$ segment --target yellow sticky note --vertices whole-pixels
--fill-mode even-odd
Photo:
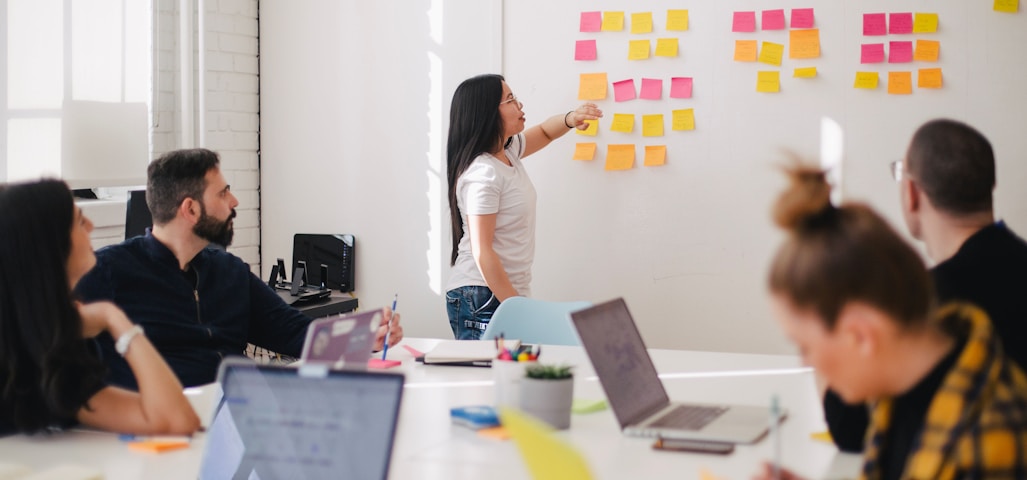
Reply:
[[[624,11],[608,11],[603,13],[601,31],[622,31],[624,27]]]
[[[645,146],[644,166],[658,166],[665,165],[666,159],[666,145],[653,145],[651,146]]]
[[[658,38],[654,56],[667,57],[676,57],[678,54],[678,38]]]
[[[633,131],[634,119],[634,114],[615,113],[610,127],[611,131],[629,133]]]
[[[935,13],[921,13],[917,12],[914,16],[914,20],[913,33],[932,33],[937,31],[938,23],[938,15]]]
[[[817,76],[817,71],[816,67],[803,67],[801,68],[795,68],[793,73],[793,77],[798,78],[813,78]]]
[[[597,147],[597,143],[578,143],[577,142],[572,160],[593,160]]]
[[[918,88],[942,88],[943,84],[942,68],[929,68],[927,69],[922,69],[918,70]]]
[[[587,128],[583,130],[579,129],[575,129],[575,132],[580,135],[596,136],[598,132],[598,120],[587,120],[586,122]]]
[[[938,60],[940,48],[940,42],[931,40],[917,40],[916,43],[913,58],[916,61],[927,61],[934,62]]]
[[[631,13],[631,33],[635,34],[646,33],[651,33],[653,29],[653,21],[651,12]]]
[[[607,152],[605,170],[625,170],[633,168],[635,157],[635,144],[609,144]]]
[[[629,43],[629,49],[628,60],[635,60],[648,59],[650,56],[650,40],[631,40]]]
[[[580,75],[578,100],[601,100],[607,97],[607,73],[585,73]]]
[[[857,72],[855,77],[854,88],[865,89],[876,89],[878,84],[878,72]]]
[[[995,0],[992,8],[996,11],[1007,13],[1016,13],[1018,10],[1018,0]]]
[[[888,79],[888,94],[912,94],[912,85],[911,72],[905,71],[900,71],[898,72],[889,72]]]
[[[689,11],[686,9],[672,9],[667,11],[667,15],[666,30],[671,31],[687,31],[689,27]]]
[[[724,477],[720,477],[715,474],[704,468],[699,471],[699,480],[724,480]]]
[[[759,62],[773,65],[780,66],[782,60],[784,49],[784,45],[763,41],[761,51],[760,49],[758,60]]]
[[[663,114],[652,114],[650,115],[642,115],[643,133],[643,137],[654,137],[663,136],[664,132],[664,118]]]
[[[532,478],[539,480],[555,480],[559,479],[582,480],[591,480],[593,477],[583,456],[574,448],[560,439],[552,433],[552,428],[538,420],[511,408],[501,408],[500,415],[502,425],[506,428],[516,444]]]
[[[789,58],[796,59],[801,59],[818,58],[820,55],[820,48],[819,29],[793,30],[789,33],[790,38],[789,49]]]
[[[695,124],[694,109],[689,108],[689,109],[672,110],[672,130],[677,131],[687,131],[695,129]]]
[[[816,432],[810,434],[811,439],[825,443],[834,444],[832,437],[829,431],[822,431]]]
[[[753,62],[757,61],[757,54],[758,48],[756,40],[736,40],[735,44],[734,61]]]
[[[775,93],[780,91],[780,78],[779,71],[760,71],[756,73],[758,77],[757,82],[757,92],[770,93]]]

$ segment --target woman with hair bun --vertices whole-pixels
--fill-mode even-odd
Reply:
[[[934,308],[930,278],[919,255],[875,212],[863,204],[831,205],[824,171],[798,166],[788,169],[791,183],[773,209],[774,222],[789,234],[772,261],[768,280],[775,318],[809,365],[847,402],[871,402],[872,408],[862,477],[872,479],[925,478],[1027,478],[1027,376],[1004,356],[985,313],[972,305],[956,303]],[[757,478],[774,478],[773,468],[766,464]],[[783,470],[779,478],[798,478]]]

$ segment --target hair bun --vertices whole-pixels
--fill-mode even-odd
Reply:
[[[789,179],[789,186],[779,197],[773,208],[772,214],[774,222],[779,226],[788,230],[796,230],[807,224],[813,219],[834,208],[830,202],[830,192],[831,188],[826,179],[826,172],[816,167],[797,164],[784,169]]]

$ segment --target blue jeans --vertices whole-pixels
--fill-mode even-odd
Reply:
[[[462,340],[476,340],[480,338],[500,303],[487,286],[464,286],[447,291],[446,296],[448,317],[455,339]]]

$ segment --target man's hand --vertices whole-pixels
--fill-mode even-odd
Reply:
[[[400,314],[392,312],[391,308],[385,307],[381,322],[376,334],[374,350],[379,351],[384,348],[384,339],[388,331],[389,348],[393,347],[403,339],[403,328],[400,324]]]

